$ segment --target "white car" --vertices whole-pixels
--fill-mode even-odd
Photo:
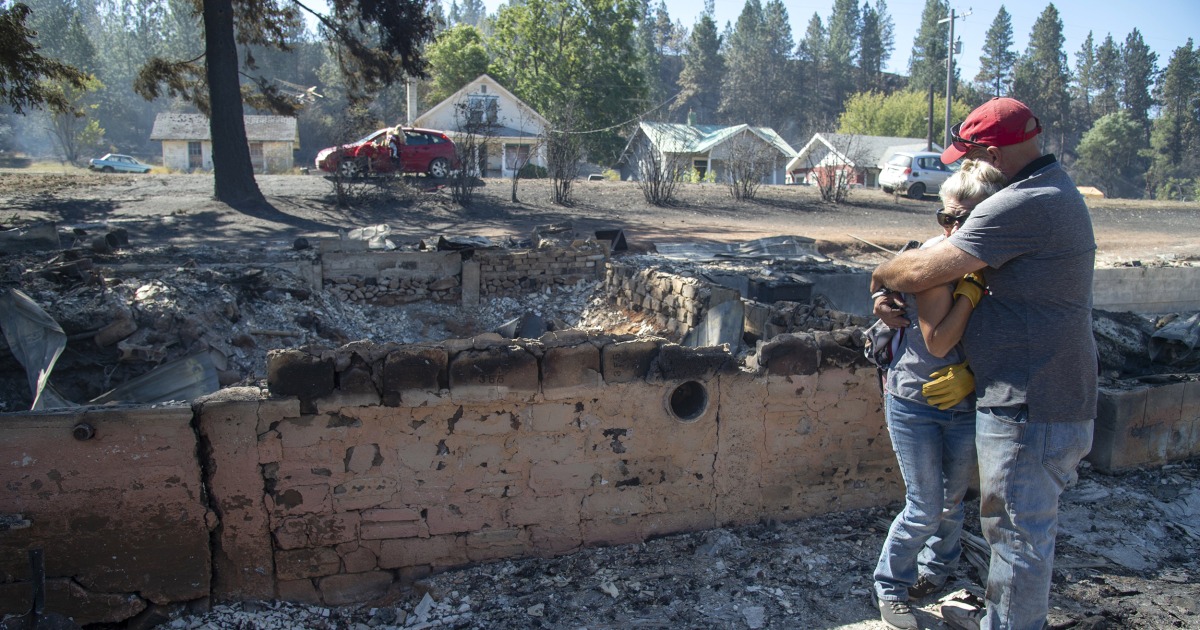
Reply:
[[[889,158],[886,166],[879,175],[879,183],[884,192],[891,193],[898,191],[913,199],[920,199],[927,194],[937,194],[942,183],[957,170],[957,164],[946,165],[941,162],[940,153],[926,152],[897,152]]]

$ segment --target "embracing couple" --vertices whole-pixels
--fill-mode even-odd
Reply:
[[[983,608],[942,607],[943,616],[952,627],[967,628],[1039,630],[1046,624],[1060,493],[1076,478],[1077,464],[1090,450],[1097,397],[1097,360],[1091,325],[1092,283],[1096,247],[1089,212],[1074,184],[1052,155],[1042,155],[1037,142],[1042,125],[1025,104],[1010,98],[995,98],[979,107],[951,131],[953,142],[942,154],[944,164],[965,158],[962,168],[941,188],[943,207],[937,216],[944,233],[878,267],[872,275],[873,312],[889,326],[902,330],[885,385],[885,416],[906,487],[906,505],[891,525],[874,576],[873,593],[883,620],[892,628],[919,628],[907,601],[931,595],[943,589],[961,554],[962,502],[974,469],[979,473],[981,529],[992,550]]]

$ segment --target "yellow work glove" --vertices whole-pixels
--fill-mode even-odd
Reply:
[[[929,404],[941,410],[947,410],[956,405],[963,400],[975,390],[975,381],[967,362],[951,365],[936,371],[930,375],[931,381],[923,385],[922,392]]]
[[[963,296],[970,300],[973,308],[977,307],[985,292],[985,285],[981,276],[975,273],[970,273],[965,275],[959,280],[953,293],[953,297]]]

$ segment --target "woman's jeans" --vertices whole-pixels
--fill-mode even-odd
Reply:
[[[1053,565],[1059,498],[1064,488],[1076,480],[1078,463],[1090,450],[1093,433],[1093,421],[1027,423],[1027,407],[979,408],[977,415],[977,444],[981,488],[980,511],[982,531],[991,548],[990,566],[986,587],[987,614],[981,625],[983,629],[1041,630],[1046,620]]]
[[[885,400],[885,411],[888,429],[906,487],[906,505],[891,524],[874,575],[876,595],[883,601],[908,601],[907,588],[916,583],[919,574],[940,585],[950,575],[961,554],[961,534],[964,516],[962,501],[976,466],[975,432],[976,412],[947,411],[887,394]]]

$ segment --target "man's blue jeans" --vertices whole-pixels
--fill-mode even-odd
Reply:
[[[962,501],[976,465],[975,442],[976,413],[945,410],[889,395],[885,399],[888,430],[906,487],[906,504],[891,525],[874,574],[876,595],[883,601],[908,601],[907,588],[915,583],[920,574],[940,585],[951,574],[961,553],[961,533],[964,517]]]
[[[1064,488],[1077,480],[1077,463],[1090,451],[1094,421],[1027,423],[1027,407],[978,408],[976,444],[978,453],[981,491],[980,510],[982,532],[992,548],[986,588],[987,614],[981,625],[982,629],[1041,630],[1046,620],[1053,567],[1059,496]]]

